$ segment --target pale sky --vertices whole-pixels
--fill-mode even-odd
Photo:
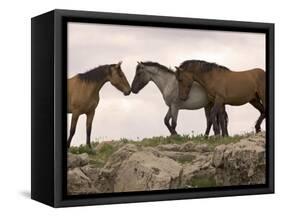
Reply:
[[[258,67],[265,70],[265,34],[201,30],[127,26],[100,24],[68,23],[68,78],[101,65],[117,63],[122,60],[122,69],[131,85],[135,73],[137,61],[154,61],[172,68],[189,59],[199,59],[224,65],[234,71],[245,70]],[[125,96],[108,82],[103,87],[100,92],[100,101],[94,118],[91,139],[93,141],[99,141],[124,138],[133,139],[140,139],[155,136],[168,136],[169,132],[165,125],[163,120],[168,108],[165,104],[160,91],[152,81],[138,93]],[[231,135],[246,132],[253,131],[255,122],[259,116],[259,112],[249,104],[241,106],[227,106],[229,121],[228,130]],[[203,134],[206,127],[206,121],[203,108],[199,110],[179,110],[177,130],[179,134]],[[72,141],[72,145],[78,145],[86,142],[86,120],[85,115],[81,115],[78,122],[76,132]],[[69,128],[71,115],[68,113],[68,132]],[[265,128],[264,121],[261,128]]]

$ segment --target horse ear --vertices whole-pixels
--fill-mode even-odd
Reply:
[[[117,68],[121,66],[122,62],[123,61],[120,61],[116,64]]]

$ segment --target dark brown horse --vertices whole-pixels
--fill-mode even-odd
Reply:
[[[86,131],[87,136],[86,143],[90,145],[90,139],[93,117],[94,119],[95,110],[99,102],[99,92],[103,85],[108,81],[125,95],[129,95],[131,91],[130,86],[121,68],[121,62],[117,63],[119,64],[103,65],[98,67],[87,72],[82,74],[78,74],[68,80],[68,113],[72,113],[72,117],[69,137],[67,142],[67,146],[70,147],[71,141],[73,136],[75,132],[78,119],[81,114],[86,114],[87,118],[86,125]]]
[[[238,106],[248,103],[248,102],[260,112],[260,116],[257,121],[255,127],[257,133],[261,130],[260,126],[265,116],[266,103],[265,84],[265,71],[261,69],[257,68],[245,71],[237,72],[232,71],[225,67],[217,64],[198,60],[189,60],[184,62],[177,68],[176,75],[179,82],[179,97],[183,100],[187,99],[193,82],[196,81],[204,87],[208,94],[209,99],[214,103],[211,113],[211,119],[219,115],[219,119],[222,129],[222,136],[226,135],[226,130],[224,120],[223,106],[227,104],[229,105]]]

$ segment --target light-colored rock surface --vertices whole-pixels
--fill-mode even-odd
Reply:
[[[218,185],[237,185],[260,184],[265,184],[265,170],[266,164],[265,151],[264,134],[261,133],[250,138],[243,139],[237,143],[233,144],[223,145],[218,146],[214,151],[212,163],[216,169],[216,181]]]
[[[79,167],[86,165],[89,163],[89,157],[87,153],[79,154],[74,154],[68,153],[68,168],[72,168]]]
[[[165,157],[159,157],[150,151],[140,151],[142,152],[137,152],[131,155],[128,159],[123,162],[118,171],[118,174],[115,180],[114,189],[115,192],[133,191],[156,190],[176,188],[179,186],[180,180],[180,175],[182,168],[180,164],[173,160],[169,158]]]
[[[84,194],[99,193],[99,192],[96,188],[92,182],[90,178],[85,175],[80,168],[73,168],[75,169],[70,169],[68,170],[67,179],[67,185],[68,193],[72,195],[80,194]]]
[[[181,145],[175,144],[170,144],[160,145],[153,147],[148,147],[132,144],[120,145],[101,168],[96,167],[89,162],[89,156],[85,154],[80,155],[68,154],[68,190],[69,194],[82,194],[130,191],[140,191],[183,188],[209,187],[235,185],[244,185],[265,183],[265,133],[260,133],[241,140],[238,142],[225,145],[219,145],[214,148],[205,144],[194,144],[190,142]]]

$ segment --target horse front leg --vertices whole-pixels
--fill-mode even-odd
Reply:
[[[208,104],[204,109],[206,118],[207,125],[205,133],[205,137],[208,137],[209,135],[212,124],[211,118],[210,116],[211,112],[212,104]]]
[[[92,124],[95,112],[95,110],[92,111],[86,114],[87,115],[86,126],[86,144],[90,145],[91,141],[90,140],[92,128]]]
[[[80,115],[80,114],[75,112],[73,113],[72,114],[71,125],[70,129],[70,133],[69,137],[67,141],[67,148],[69,148],[71,143],[71,141],[75,133],[76,129],[77,122]]]
[[[164,119],[164,122],[166,126],[171,134],[173,133],[172,128],[170,124],[171,114],[171,107],[169,107],[168,112],[167,111],[166,115]]]
[[[172,105],[171,108],[171,112],[172,120],[171,125],[172,133],[170,134],[174,135],[178,135],[176,131],[177,121],[178,115],[178,111],[179,111],[177,107]]]

